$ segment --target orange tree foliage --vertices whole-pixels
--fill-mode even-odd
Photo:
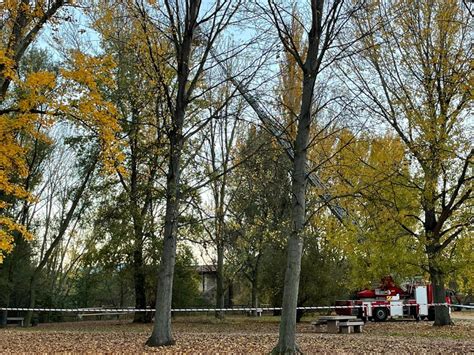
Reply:
[[[113,85],[112,74],[114,63],[108,56],[92,57],[79,52],[72,52],[69,60],[58,73],[43,71],[33,72],[22,78],[18,72],[18,67],[25,52],[37,35],[42,26],[51,19],[59,8],[67,2],[61,1],[46,2],[38,1],[30,3],[26,1],[4,1],[0,4],[2,16],[2,29],[0,45],[0,139],[1,143],[0,148],[0,264],[3,259],[4,253],[12,250],[15,233],[31,239],[32,235],[25,228],[7,214],[12,201],[20,199],[33,200],[32,192],[26,190],[21,181],[28,173],[26,157],[29,148],[20,143],[19,136],[29,136],[48,143],[48,131],[58,120],[66,118],[93,131],[99,138],[102,155],[107,166],[111,166],[120,160],[115,135],[119,128],[115,118],[116,108],[104,98],[102,92]],[[21,92],[21,96],[14,95],[13,91]]]

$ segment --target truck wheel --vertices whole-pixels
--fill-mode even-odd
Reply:
[[[373,317],[376,322],[381,322],[385,321],[388,317],[388,312],[387,308],[376,308],[373,313]]]

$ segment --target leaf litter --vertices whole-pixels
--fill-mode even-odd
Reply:
[[[173,329],[176,342],[175,346],[152,348],[143,345],[151,332],[151,325],[132,324],[128,321],[97,321],[45,324],[26,329],[15,327],[0,329],[0,353],[150,353],[155,352],[165,354],[247,354],[269,353],[278,340],[278,324],[275,319],[257,320],[250,318],[227,319],[219,322],[208,318],[180,317],[174,320]],[[323,332],[315,332],[308,321],[297,325],[297,342],[303,353],[464,353],[474,353],[474,322],[467,320],[458,320],[454,326],[442,327],[433,327],[431,322],[399,321],[380,323],[367,323],[362,334],[330,334]]]

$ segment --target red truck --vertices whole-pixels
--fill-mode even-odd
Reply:
[[[336,314],[341,315],[354,315],[365,320],[373,320],[379,322],[384,321],[392,317],[412,317],[418,320],[425,319],[434,320],[434,306],[430,306],[433,302],[433,294],[431,284],[424,285],[422,282],[411,282],[406,284],[406,287],[402,288],[396,285],[391,276],[384,276],[378,289],[366,289],[357,293],[356,299],[350,300],[340,300],[336,301]],[[446,296],[446,303],[451,304],[451,296]]]

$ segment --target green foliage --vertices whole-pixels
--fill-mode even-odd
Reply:
[[[81,269],[75,277],[74,291],[70,298],[75,307],[123,307],[133,305],[133,287],[130,270],[125,266],[119,267],[115,269],[105,268],[98,266],[94,267],[90,266]]]
[[[0,291],[0,304],[4,306],[8,305],[12,307],[24,307],[28,305],[28,291],[31,274],[33,270],[32,255],[31,247],[28,242],[24,240],[20,235],[15,238],[15,247],[11,254],[6,257],[3,264],[0,267]]]
[[[241,165],[231,174],[229,184],[229,195],[233,196],[229,206],[229,214],[232,216],[226,224],[226,231],[229,241],[229,257],[234,269],[239,270],[245,279],[259,289],[260,279],[259,275],[262,271],[262,262],[265,258],[269,245],[283,245],[289,216],[289,182],[288,175],[289,161],[284,153],[268,133],[251,128],[248,133],[245,141],[238,144],[236,161],[242,160]]]
[[[350,272],[350,264],[347,259],[345,253],[331,246],[329,242],[324,240],[321,235],[309,235],[305,240],[305,244],[303,252],[301,277],[300,280],[299,305],[303,306],[318,305],[333,305],[336,299],[342,299],[347,297],[351,291]]]
[[[125,307],[134,306],[134,296],[133,277],[131,265],[124,263],[118,263],[114,265],[110,263],[103,265],[101,257],[93,265],[85,263],[74,277],[74,287],[69,303],[76,307],[98,307],[102,306],[117,307]],[[190,248],[182,248],[178,251],[173,290],[173,307],[177,308],[184,307],[198,306],[203,304],[199,292],[199,276],[195,268],[195,262]],[[146,266],[146,290],[150,307],[154,307],[154,302],[156,291],[156,270],[158,266],[155,262]]]
[[[182,308],[194,306],[199,306],[204,304],[199,291],[199,276],[196,270],[195,264],[196,265],[191,249],[186,247],[187,248],[180,248],[176,261],[175,272],[173,283],[173,291],[172,308]]]

